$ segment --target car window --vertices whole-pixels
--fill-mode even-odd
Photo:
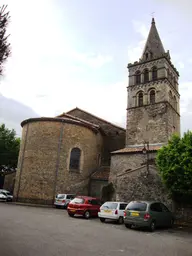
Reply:
[[[4,192],[0,192],[2,194],[6,196],[8,195]]]
[[[150,207],[151,211],[158,212],[162,212],[161,204],[159,203],[153,203],[153,205],[152,203]]]
[[[146,211],[147,207],[147,204],[142,202],[131,202],[127,205],[126,210],[141,211]]]
[[[74,198],[71,202],[71,203],[76,204],[83,204],[85,200],[82,198]]]
[[[74,199],[74,196],[72,195],[68,195],[67,194],[66,199]]]
[[[90,203],[93,205],[101,205],[100,201],[95,199],[92,199]]]
[[[102,209],[106,208],[107,209],[117,209],[118,205],[118,203],[108,202],[107,202],[103,204],[101,208]]]
[[[120,204],[119,209],[120,210],[125,210],[125,207],[126,209],[127,204]]]
[[[61,194],[58,194],[57,197],[57,199],[65,199],[65,195]]]
[[[165,205],[161,203],[161,207],[163,212],[171,212],[169,210]]]

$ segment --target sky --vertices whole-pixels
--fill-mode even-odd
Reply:
[[[87,0],[4,0],[0,0],[0,5],[7,4],[11,17],[8,32],[10,36],[9,40],[11,44],[12,55],[5,65],[5,73],[0,82],[0,92],[4,97],[13,99],[31,108],[40,116],[55,116],[76,107],[86,110],[111,122],[124,126],[126,121],[127,92],[128,78],[127,64],[140,58],[151,24],[152,15],[154,15],[159,33],[165,49],[170,51],[172,61],[180,74],[179,82],[180,84],[179,91],[181,95],[181,124],[182,132],[192,128],[192,80],[191,71],[192,67],[191,32],[192,17],[190,13],[192,6],[192,0],[137,0],[133,1],[121,0],[99,0],[95,1]]]

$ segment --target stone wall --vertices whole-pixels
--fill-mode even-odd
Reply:
[[[165,203],[168,207],[172,209],[172,201],[169,197],[167,191],[163,185],[156,169],[155,166],[149,166],[149,174],[147,174],[146,160],[146,156],[141,153],[131,153],[127,154],[112,154],[110,176],[108,181],[113,183],[115,190],[114,196],[113,200],[118,200],[129,201],[137,199],[138,200],[159,200]],[[150,159],[155,159],[155,153],[150,153]]]
[[[103,146],[102,136],[90,129],[70,121],[68,124],[66,120],[52,121],[47,121],[42,118],[42,120],[34,120],[32,119],[24,125],[23,129],[22,140],[18,164],[18,171],[16,177],[16,182],[14,192],[14,196],[18,201],[31,202],[45,204],[52,204],[54,198],[57,193],[63,193],[67,192],[72,193],[81,193],[88,194],[89,175],[98,167],[98,154],[100,154]],[[69,170],[70,153],[73,147],[79,147],[81,150],[80,170]]]
[[[77,117],[95,124],[99,125],[104,132],[105,134],[103,138],[104,141],[102,154],[101,165],[110,165],[110,154],[111,152],[125,147],[125,139],[126,133],[125,129],[124,129],[104,120],[84,111],[81,110],[77,108],[73,110],[67,113],[69,113],[69,114]]]
[[[108,184],[108,181],[96,180],[91,180],[90,185],[90,194],[91,196],[101,198],[102,194],[102,188]]]

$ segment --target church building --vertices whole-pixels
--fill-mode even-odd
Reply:
[[[154,18],[153,17],[147,41],[140,59],[133,63],[129,63],[127,67],[129,72],[129,83],[127,88],[128,92],[126,142],[125,148],[112,152],[110,174],[110,181],[114,184],[115,190],[114,199],[129,201],[133,199],[156,199],[164,201],[166,203],[168,199],[166,192],[157,173],[155,162],[155,157],[157,150],[167,143],[171,135],[174,133],[180,134],[180,96],[178,90],[178,81],[179,73],[172,63],[169,51],[165,51],[157,30]]]

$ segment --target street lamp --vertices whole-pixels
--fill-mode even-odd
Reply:
[[[147,174],[149,174],[149,142],[144,142],[144,147],[142,151],[144,155],[145,154],[146,154],[146,158],[147,168]]]

